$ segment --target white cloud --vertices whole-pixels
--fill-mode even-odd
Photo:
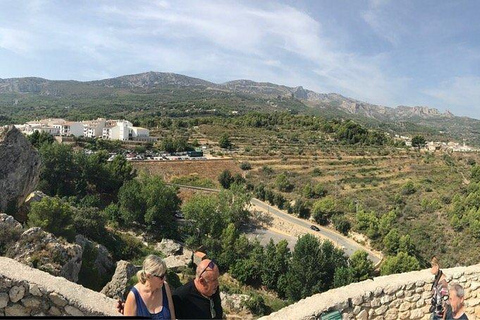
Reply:
[[[389,0],[371,0],[369,3],[369,8],[361,13],[363,20],[367,23],[377,36],[387,41],[394,46],[398,46],[401,41],[401,36],[405,31],[405,25],[402,23],[398,23],[396,18],[400,15],[399,8],[395,8],[394,17],[388,10]]]
[[[203,3],[196,1],[183,1],[161,6],[144,3],[135,10],[117,5],[113,7],[102,7],[101,11],[111,17],[120,17],[125,23],[118,32],[133,37],[153,39],[137,45],[138,55],[144,60],[160,66],[169,66],[171,70],[196,72],[200,70],[211,73],[236,74],[235,78],[255,76],[254,80],[285,81],[280,84],[299,85],[314,84],[313,90],[321,90],[327,88],[352,94],[357,98],[387,104],[398,98],[400,88],[405,87],[406,79],[389,79],[383,74],[382,67],[386,62],[385,56],[379,55],[371,57],[344,52],[334,40],[323,34],[321,22],[317,21],[307,14],[290,6],[275,4],[254,7],[235,2],[218,1]],[[270,68],[278,68],[277,73],[273,72]],[[307,69],[298,69],[305,64]],[[238,62],[250,64],[245,66]],[[292,84],[294,78],[298,81]]]
[[[278,83],[293,86],[302,85],[307,88],[318,91],[335,91],[374,103],[390,104],[398,99],[408,80],[388,77],[384,71],[384,66],[388,64],[388,55],[366,56],[345,51],[340,41],[323,32],[322,21],[318,21],[308,14],[291,6],[274,3],[258,2],[216,1],[201,2],[192,0],[178,1],[131,1],[101,2],[96,8],[93,3],[87,8],[78,8],[78,16],[73,16],[77,8],[54,7],[39,0],[26,12],[35,12],[34,18],[24,18],[23,29],[32,32],[18,31],[16,36],[5,37],[4,29],[0,29],[0,46],[21,52],[32,52],[39,57],[45,57],[54,52],[74,64],[76,59],[91,67],[79,72],[85,77],[116,75],[152,70],[178,72],[219,82],[241,78]],[[381,10],[384,0],[372,1],[371,10]]]
[[[480,105],[480,77],[476,76],[465,76],[463,77],[455,77],[441,83],[438,87],[424,90],[424,93],[441,101],[446,106],[459,106],[459,111],[465,114],[477,114],[478,119],[478,108]],[[449,109],[453,111],[451,107]]]
[[[32,34],[26,31],[8,28],[0,28],[0,48],[2,48],[14,52],[18,54],[25,55],[30,52],[33,39]]]

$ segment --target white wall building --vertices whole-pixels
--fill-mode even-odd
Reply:
[[[84,135],[84,128],[83,124],[79,122],[74,122],[68,121],[62,124],[53,124],[53,126],[59,128],[60,134],[62,136],[72,136],[79,137]]]
[[[44,119],[37,121],[28,122],[24,125],[15,125],[18,128],[26,134],[31,134],[35,131],[43,132],[47,132],[50,134],[60,136],[74,136],[78,137],[83,136],[91,138],[101,138],[109,140],[117,140],[126,141],[130,140],[143,141],[155,141],[156,139],[149,136],[149,130],[141,127],[134,127],[130,121],[124,120],[107,120],[103,118],[99,118],[95,120],[79,122],[67,121],[63,119]]]
[[[106,123],[106,119],[102,118],[98,118],[97,120],[87,121],[83,121],[84,131],[83,135],[90,138],[103,137],[103,130],[105,127]]]

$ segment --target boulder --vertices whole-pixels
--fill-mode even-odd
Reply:
[[[22,229],[22,225],[11,216],[3,213],[0,213],[0,230],[11,229],[16,229],[20,230]]]
[[[105,283],[110,279],[114,271],[115,267],[115,263],[110,253],[106,247],[102,245],[92,241],[86,238],[82,235],[76,235],[76,243],[82,247],[83,253],[82,267],[90,268],[89,273],[95,271],[98,277],[96,277],[100,283],[98,289],[102,288]],[[93,261],[85,261],[85,259],[89,259]]]
[[[56,276],[61,276],[71,281],[78,282],[78,276],[82,262],[82,256],[83,252],[82,247],[77,244],[71,244],[63,240],[58,239],[50,233],[44,231],[38,227],[34,227],[23,232],[18,240],[13,247],[8,250],[8,256],[20,262],[47,272]]]
[[[127,286],[129,279],[137,273],[137,269],[134,265],[129,262],[121,260],[117,262],[116,269],[111,281],[105,285],[105,287],[100,291],[107,296],[116,299],[124,299],[129,289]]]
[[[35,149],[20,131],[13,126],[7,126],[5,127],[0,127],[0,211],[8,212],[16,209],[21,206],[25,199],[35,188],[39,180],[40,170],[40,158],[38,153]]]
[[[172,269],[175,271],[182,267],[187,267],[192,261],[193,252],[189,250],[185,249],[184,249],[182,255],[171,255],[164,259],[168,269]]]
[[[40,191],[34,191],[28,195],[23,204],[18,210],[16,215],[16,219],[21,222],[25,222],[27,220],[27,216],[30,210],[32,203],[36,202],[40,202],[43,198],[48,197],[47,195]]]
[[[237,312],[244,310],[245,310],[245,308],[242,304],[242,302],[247,301],[250,297],[249,295],[243,294],[232,294],[221,292],[220,295],[222,303],[222,307],[225,309],[232,311]]]
[[[172,240],[168,239],[162,239],[162,241],[161,242],[156,244],[155,246],[155,250],[157,250],[165,254],[165,256],[177,255],[181,255],[183,250],[183,246],[178,243]]]

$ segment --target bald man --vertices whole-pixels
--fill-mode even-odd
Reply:
[[[218,288],[219,284],[218,280],[219,276],[219,270],[217,265],[211,260],[205,259],[197,266],[195,279],[173,291],[173,300],[177,319],[223,319],[223,310],[221,306],[220,294]]]

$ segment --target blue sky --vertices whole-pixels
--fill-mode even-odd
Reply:
[[[412,1],[366,0],[202,1],[198,0],[152,1],[114,1],[0,0],[0,78],[34,76],[57,80],[94,80],[149,71],[174,72],[219,83],[239,79],[270,82],[292,86],[301,86],[321,93],[334,92],[367,102],[393,107],[399,105],[435,107],[442,111],[449,110],[457,115],[480,118],[480,1],[424,0]]]

